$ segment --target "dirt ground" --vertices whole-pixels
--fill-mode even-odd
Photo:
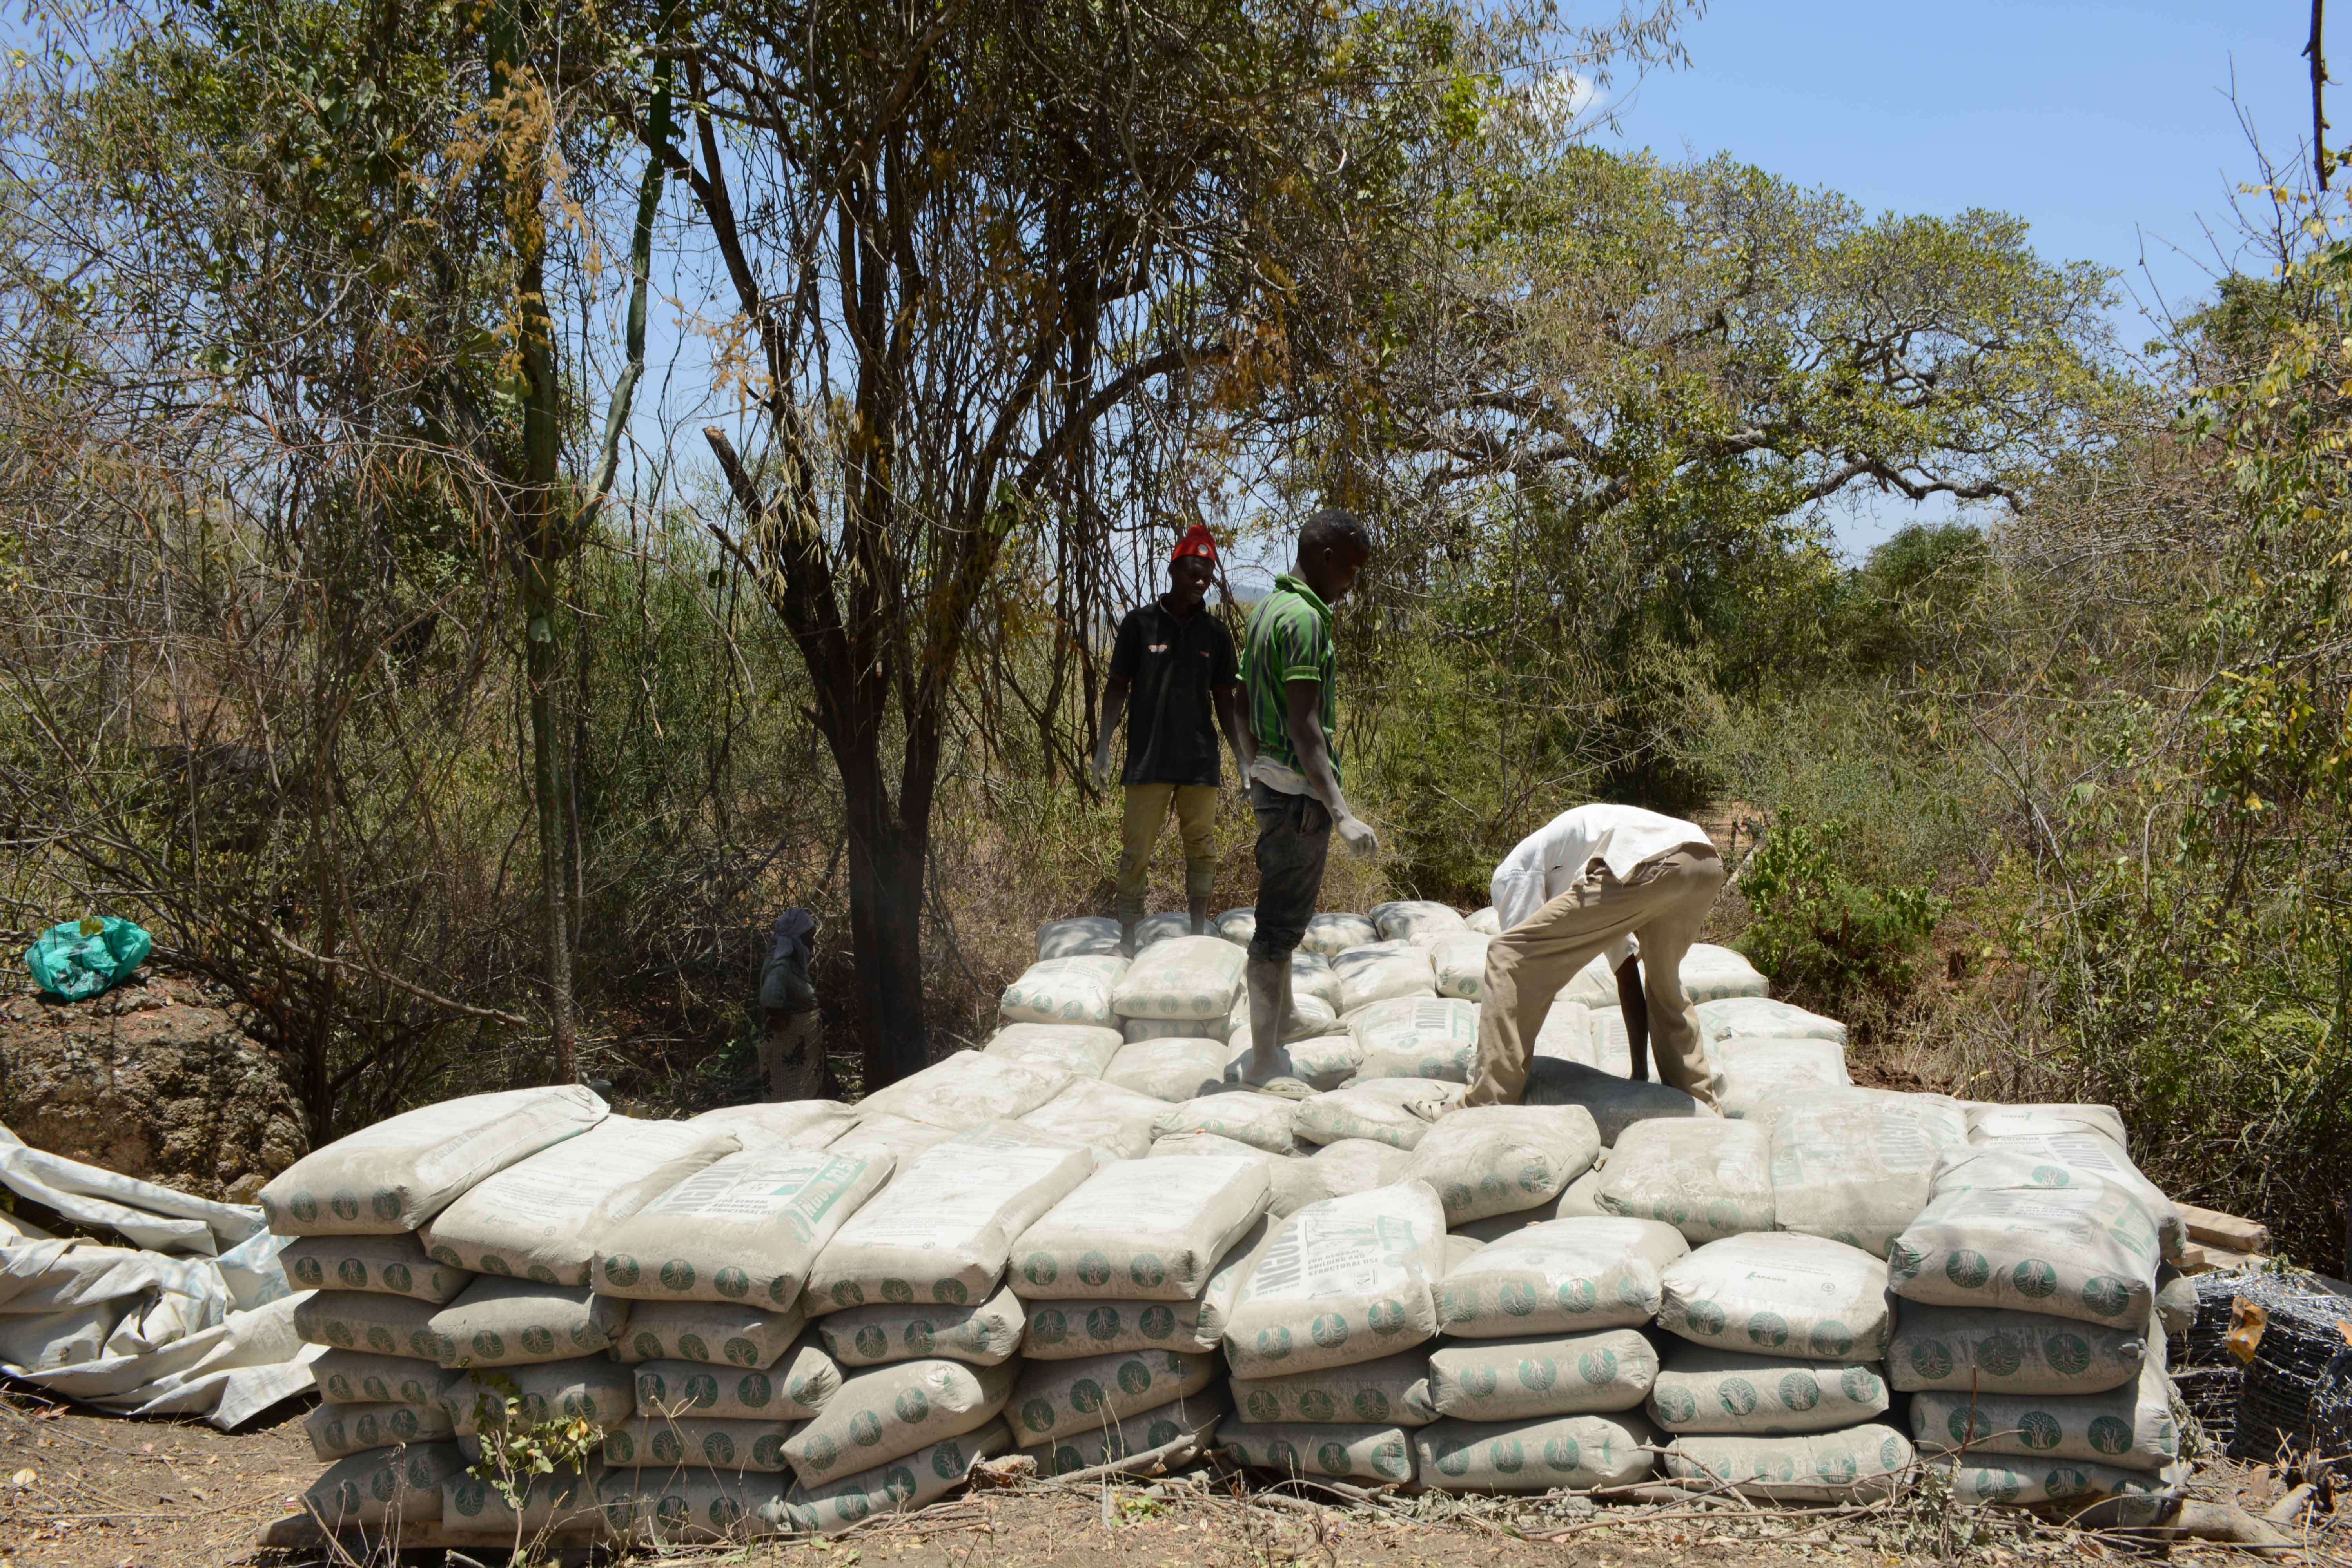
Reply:
[[[2100,1540],[2037,1532],[2015,1521],[1971,1542],[1939,1540],[1916,1519],[1824,1522],[1800,1514],[1703,1515],[1658,1510],[1593,1510],[1575,1500],[1551,1506],[1550,1518],[1469,1513],[1448,1521],[1318,1508],[1292,1500],[1245,1506],[1213,1488],[1177,1485],[1157,1498],[1136,1487],[974,1491],[915,1515],[875,1521],[851,1537],[633,1559],[635,1563],[790,1564],[794,1568],[1657,1568],[1669,1563],[1839,1564],[1839,1568],[1899,1568],[1958,1556],[1990,1566],[2131,1554]],[[351,1556],[260,1549],[258,1540],[321,1468],[308,1448],[299,1403],[261,1428],[230,1436],[193,1422],[116,1420],[71,1410],[19,1392],[0,1395],[0,1568],[359,1568]],[[2213,1548],[2182,1542],[2168,1560],[2193,1568],[2233,1561]],[[407,1553],[408,1563],[460,1568],[478,1558],[437,1551]],[[1431,1498],[1423,1506],[1441,1513],[1460,1505]],[[2321,1550],[2305,1561],[2342,1561]]]

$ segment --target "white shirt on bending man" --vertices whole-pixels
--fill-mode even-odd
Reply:
[[[1682,848],[1714,849],[1706,831],[1695,824],[1636,807],[1608,804],[1590,804],[1565,811],[1520,842],[1495,869],[1489,889],[1502,931],[1524,923],[1545,905],[1583,879],[1592,860],[1599,858],[1619,881],[1629,881],[1637,867]],[[1630,936],[1610,951],[1612,971],[1633,951]]]

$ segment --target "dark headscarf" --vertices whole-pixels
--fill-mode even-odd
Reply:
[[[816,924],[814,916],[804,908],[795,906],[785,910],[776,920],[769,962],[788,961],[805,970],[813,955],[813,937]]]

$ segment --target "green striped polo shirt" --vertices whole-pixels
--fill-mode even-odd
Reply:
[[[1332,634],[1332,610],[1303,580],[1286,574],[1276,576],[1275,590],[1254,607],[1247,624],[1242,665],[1251,727],[1260,755],[1296,772],[1300,764],[1288,731],[1286,687],[1288,682],[1311,679],[1320,682],[1320,716],[1335,779],[1340,774],[1336,721],[1336,648]]]

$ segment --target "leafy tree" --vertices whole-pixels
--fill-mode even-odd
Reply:
[[[1457,81],[1503,59],[1504,34],[1444,5],[1321,5],[1194,0],[1147,13],[1056,0],[1022,6],[907,10],[829,0],[776,12],[722,1],[702,10],[681,49],[694,110],[694,150],[677,158],[735,308],[720,336],[740,352],[721,369],[742,386],[761,447],[748,462],[719,427],[709,437],[745,520],[736,549],[798,645],[814,684],[814,714],[843,781],[858,988],[873,1014],[867,1082],[887,1082],[927,1060],[919,954],[929,837],[955,680],[979,605],[1010,544],[1035,530],[1113,418],[1150,395],[1187,386],[1236,410],[1272,396],[1362,332],[1362,300],[1412,213],[1408,176],[1419,151],[1455,132],[1449,96]],[[1637,46],[1664,35],[1663,19],[1633,18],[1600,47]]]

